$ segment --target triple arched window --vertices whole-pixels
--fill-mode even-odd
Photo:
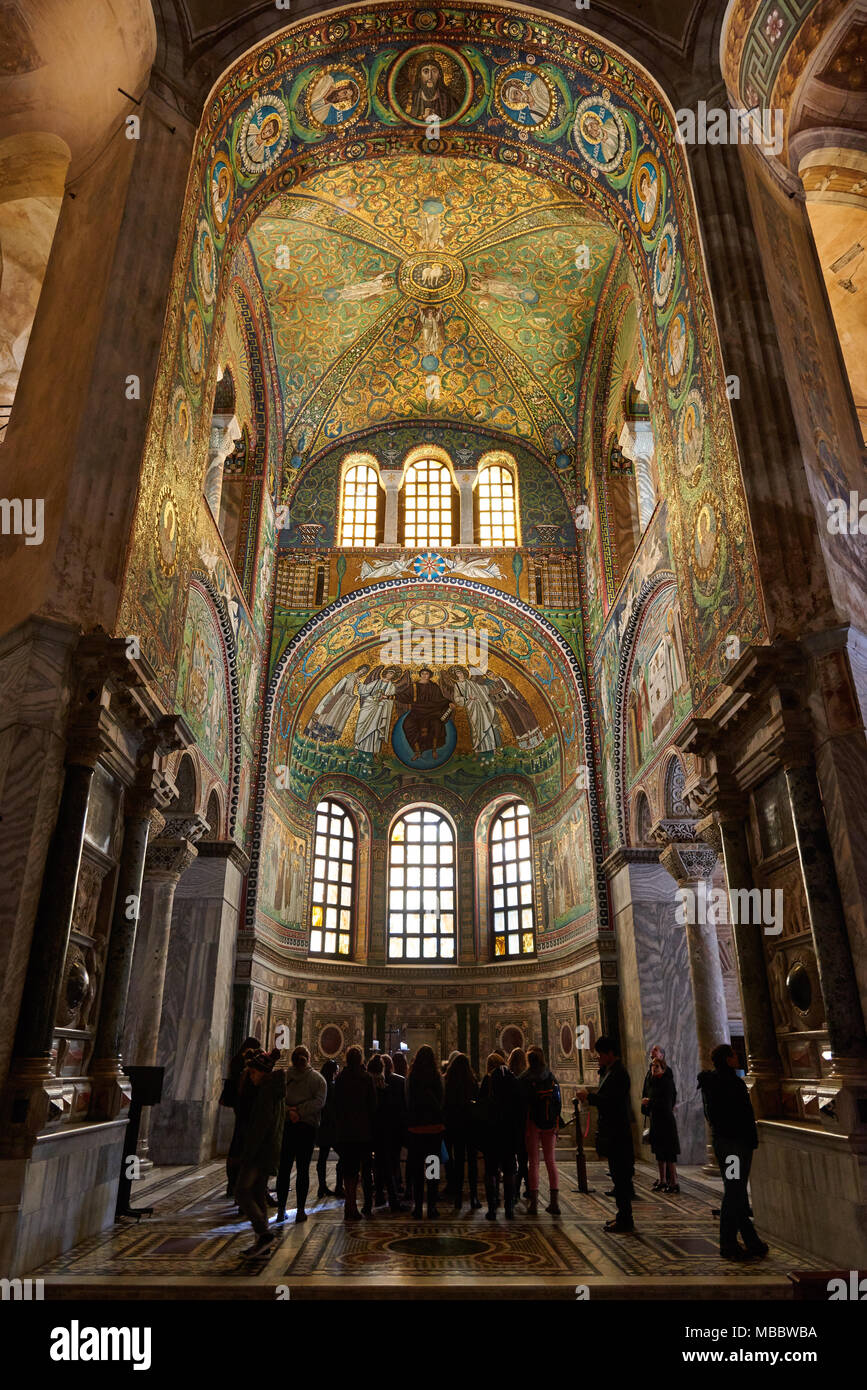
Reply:
[[[350,455],[345,464],[341,488],[339,539],[340,547],[366,549],[381,545],[437,550],[470,543],[483,548],[513,548],[519,544],[517,477],[512,457],[499,453],[483,457],[477,473],[467,469],[455,476],[446,458],[418,450],[402,471],[392,470],[381,473],[374,455]]]
[[[458,885],[457,844],[453,823],[438,807],[423,804],[402,812],[390,827],[386,871],[386,956],[388,963],[456,963],[458,958]],[[530,810],[525,802],[515,799],[499,808],[490,823],[486,845],[490,954],[493,959],[512,959],[535,954],[535,914]],[[353,953],[358,890],[358,840],[355,819],[340,802],[327,797],[319,802],[315,810],[309,954],[347,959]]]

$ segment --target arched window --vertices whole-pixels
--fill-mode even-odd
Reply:
[[[478,536],[481,547],[513,547],[517,545],[517,530],[515,484],[514,475],[510,469],[500,464],[491,464],[480,470],[477,486],[478,508]]]
[[[494,819],[489,836],[489,863],[493,952],[495,957],[512,957],[535,953],[535,941],[529,806],[520,801],[515,801],[504,808]]]
[[[369,464],[360,463],[347,468],[344,475],[343,485],[340,545],[347,547],[364,547],[376,545],[378,536],[379,502],[379,485],[376,469]]]
[[[345,957],[351,955],[356,880],[357,838],[354,823],[345,808],[334,800],[324,799],[316,806],[309,950],[311,954]]]
[[[635,827],[636,843],[641,846],[646,846],[652,843],[650,836],[652,820],[649,802],[646,795],[643,791],[638,793],[635,806]]]
[[[454,511],[455,491],[448,468],[436,459],[427,458],[416,461],[407,468],[403,490],[403,544],[407,546],[440,548],[454,545]]]
[[[689,814],[689,810],[684,801],[685,779],[685,773],[683,765],[676,756],[672,756],[666,769],[664,789],[665,816],[676,817],[684,817]]]
[[[456,873],[454,832],[447,818],[433,808],[425,807],[406,812],[395,822],[390,835],[388,882],[388,957],[389,961],[412,960],[456,960]]]

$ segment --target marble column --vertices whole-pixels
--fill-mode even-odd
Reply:
[[[815,771],[813,765],[799,764],[784,768],[818,970],[824,1003],[831,1049],[834,1055],[833,1074],[849,1073],[853,1060],[858,1073],[864,1072],[867,1061],[867,1037],[836,873]]]
[[[98,1025],[90,1074],[94,1082],[89,1119],[113,1119],[119,1114],[129,1097],[129,1082],[123,1075],[121,1048],[136,936],[141,909],[142,886],[149,839],[152,833],[159,834],[165,823],[163,815],[155,808],[133,801],[124,818],[124,831],[109,942],[106,958]]]
[[[460,538],[459,542],[461,546],[472,546],[476,543],[474,535],[474,508],[473,489],[478,475],[476,469],[471,470],[456,470],[455,475],[458,484],[460,496]]]
[[[242,432],[236,415],[213,414],[211,425],[208,459],[203,493],[215,520],[219,525],[221,496],[226,459],[232,451]]]
[[[742,1002],[748,1065],[747,1083],[753,1095],[754,1109],[763,1117],[780,1114],[780,1079],[782,1072],[760,925],[735,919],[732,924],[739,988]],[[743,819],[716,819],[711,816],[697,823],[696,833],[720,855],[725,869],[728,893],[754,889],[754,882]]]
[[[396,547],[399,543],[398,538],[398,520],[399,498],[402,479],[402,473],[397,470],[383,470],[381,474],[381,480],[386,492],[383,545]]]
[[[195,845],[187,838],[159,838],[152,842],[147,851],[142,892],[141,930],[135,943],[132,972],[132,981],[123,1041],[123,1055],[128,1064],[139,1066],[156,1066],[158,1042],[175,893],[181,876],[198,855]],[[142,1114],[138,1152],[140,1158],[148,1158],[149,1110]]]
[[[162,1099],[149,1118],[149,1155],[159,1164],[200,1163],[211,1157],[217,1147],[220,1091],[226,1067],[231,1021],[233,963],[244,880],[250,860],[232,841],[199,840],[196,859],[184,873],[175,892],[159,1030],[157,1062],[165,1068]]]

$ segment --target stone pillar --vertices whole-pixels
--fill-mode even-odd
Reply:
[[[141,930],[135,944],[132,972],[132,981],[123,1044],[124,1057],[129,1064],[141,1066],[157,1065],[159,1033],[175,892],[181,876],[198,855],[190,838],[154,839],[147,851],[142,893]],[[138,1151],[141,1158],[148,1158],[148,1131],[150,1112],[145,1110],[142,1119]]]
[[[679,890],[687,894],[688,915],[696,917],[694,922],[685,921],[683,928],[686,936],[700,1066],[704,1070],[711,1066],[710,1054],[717,1045],[730,1042],[726,1001],[716,928],[712,922],[702,921],[711,877],[717,861],[716,849],[695,839],[694,824],[663,821],[653,827],[652,835],[661,845],[660,862],[676,881]],[[709,1141],[707,1147],[707,1169],[715,1173],[719,1170]]]
[[[383,470],[381,474],[381,480],[386,491],[383,545],[396,547],[399,543],[398,536],[398,507],[400,491],[402,480],[402,473],[397,470]]]
[[[785,774],[826,1016],[833,1059],[833,1074],[867,1074],[867,1037],[836,873],[814,766],[801,764],[785,767]]]
[[[51,1075],[51,1045],[59,998],[65,971],[91,787],[98,751],[94,748],[88,761],[68,762],[54,833],[47,858],[21,1001],[8,1082],[0,1115],[5,1133],[3,1148],[5,1155],[29,1152],[33,1140],[48,1118],[49,1100],[45,1087]]]
[[[655,1044],[664,1047],[678,1087],[677,1122],[684,1165],[704,1161],[706,1136],[703,1109],[695,1087],[699,1059],[687,943],[683,927],[675,921],[674,889],[670,875],[659,863],[659,850],[645,848],[617,848],[602,865],[609,882],[622,1018],[621,1042],[623,1059],[630,1074],[633,1119],[640,1120],[640,1098],[650,1048]],[[578,1015],[580,995],[576,995],[576,1021],[583,1021]],[[606,1025],[600,1018],[601,1032]]]
[[[132,797],[124,818],[124,832],[109,943],[106,957],[99,1018],[90,1073],[94,1081],[89,1119],[115,1119],[128,1100],[130,1088],[122,1069],[121,1046],[137,929],[141,908],[142,884],[149,838],[152,832],[158,835],[166,823],[163,815],[153,807]]]
[[[225,462],[242,433],[237,417],[233,415],[213,414],[210,435],[208,459],[205,477],[204,495],[215,520],[219,525],[220,508]]]
[[[815,626],[819,614],[832,612],[831,597],[802,448],[797,432],[782,345],[771,306],[762,249],[757,236],[745,170],[754,153],[736,145],[686,145],[725,373],[738,377],[740,396],[731,406],[769,634]],[[807,394],[809,382],[799,382],[800,392]]]
[[[474,524],[473,489],[478,475],[476,470],[455,470],[455,477],[458,484],[460,496],[460,545],[471,547],[476,544],[474,534]]]
[[[230,1034],[234,954],[244,879],[250,860],[232,841],[201,840],[196,844],[197,856],[183,875],[175,892],[159,1027],[157,1062],[165,1067],[162,1099],[149,1118],[149,1148],[152,1161],[162,1164],[196,1164],[207,1160],[215,1151],[220,1091],[226,1063],[226,1045]]]
[[[780,1111],[780,1078],[782,1073],[760,924],[741,920],[738,912],[732,923],[739,988],[742,1002],[748,1065],[747,1081],[757,1114],[763,1116],[778,1115]],[[716,819],[709,815],[697,824],[696,833],[719,854],[723,861],[729,894],[753,889],[754,883],[743,818]]]

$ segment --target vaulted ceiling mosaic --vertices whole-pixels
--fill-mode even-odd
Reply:
[[[614,232],[584,217],[578,203],[562,190],[519,169],[492,168],[485,162],[410,154],[321,172],[273,202],[251,228],[245,253],[253,257],[264,288],[282,384],[288,437],[311,452],[333,439],[392,419],[446,419],[496,429],[555,453],[574,442],[578,385],[593,321],[618,242]]]

